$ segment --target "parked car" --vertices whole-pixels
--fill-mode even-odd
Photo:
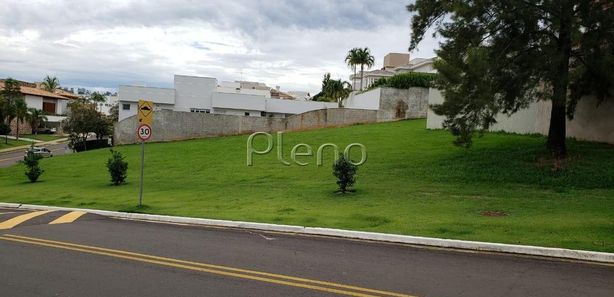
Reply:
[[[25,155],[24,158],[28,156],[26,155],[30,152],[35,153],[33,154],[39,155],[43,157],[52,157],[53,155],[51,151],[48,148],[44,147],[32,147],[25,151]]]
[[[46,128],[41,128],[37,129],[37,133],[40,134],[52,134],[56,133],[57,129],[55,128],[50,128],[44,127]]]

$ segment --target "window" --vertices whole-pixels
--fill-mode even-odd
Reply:
[[[245,112],[245,116],[250,116],[250,113],[249,112]]]
[[[210,113],[210,110],[208,109],[192,108],[190,108],[190,112],[201,113]]]
[[[122,110],[130,110],[130,104],[122,104]]]
[[[266,117],[266,112],[262,111],[261,114],[262,117]]]

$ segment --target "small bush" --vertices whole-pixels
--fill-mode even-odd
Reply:
[[[357,166],[353,164],[346,158],[344,154],[341,153],[338,158],[333,165],[333,175],[338,178],[337,183],[340,193],[346,193],[351,186],[355,183],[355,175],[357,171]]]
[[[28,152],[26,156],[23,161],[27,168],[27,170],[25,174],[32,183],[36,182],[40,176],[44,171],[39,166],[39,160],[43,157],[32,152]]]
[[[429,88],[434,86],[434,83],[437,78],[437,74],[433,73],[411,72],[394,75],[394,76],[386,78],[381,78],[374,82],[368,89],[373,89],[379,87],[388,87],[402,89],[408,89],[412,87],[420,87]]]
[[[128,163],[123,159],[125,159],[120,152],[111,149],[110,151],[112,155],[107,161],[106,165],[111,176],[111,180],[114,185],[119,185],[125,182],[127,175]]]

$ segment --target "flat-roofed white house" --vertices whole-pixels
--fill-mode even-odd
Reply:
[[[435,58],[417,58],[410,60],[410,55],[407,53],[389,53],[384,58],[383,68],[369,71],[364,71],[362,81],[362,85],[363,89],[366,89],[376,81],[381,78],[388,77],[401,73],[412,72],[418,72],[435,73],[436,71],[433,66]],[[360,90],[361,84],[361,76],[359,72],[354,77],[354,74],[350,75],[350,81],[352,82],[353,90]]]
[[[299,101],[288,99],[281,99],[271,98],[271,89],[261,83],[240,81],[236,82],[218,82],[216,78],[181,75],[174,75],[174,88],[161,88],[123,85],[119,87],[118,97],[119,103],[119,121],[137,114],[137,100],[150,100],[154,102],[157,109],[164,109],[185,112],[195,112],[260,117],[277,117],[284,118],[291,115],[319,109],[332,108],[337,107],[336,103],[308,101]]]

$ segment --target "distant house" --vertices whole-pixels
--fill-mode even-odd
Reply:
[[[47,127],[54,128],[59,128],[61,121],[65,119],[65,116],[68,111],[68,104],[71,99],[65,96],[55,93],[53,93],[37,88],[35,83],[20,82],[20,90],[24,97],[27,107],[43,110],[47,117]],[[0,90],[4,90],[4,80],[0,80]],[[31,129],[24,124],[24,128],[20,127],[20,130],[25,131],[24,129]],[[11,123],[12,127],[17,123]],[[15,133],[14,128],[11,133]]]
[[[384,58],[383,68],[369,71],[364,71],[362,84],[364,89],[366,89],[378,79],[386,77],[390,77],[396,74],[408,72],[423,72],[432,73],[436,72],[433,66],[435,58],[417,58],[410,60],[410,55],[407,53],[389,53]],[[350,75],[350,81],[352,82],[353,90],[359,90],[361,85],[361,76],[359,70],[354,77],[354,74]]]
[[[271,88],[262,83],[241,81],[231,82],[218,82],[216,78],[179,75],[174,75],[174,88],[161,88],[123,85],[119,87],[118,97],[119,103],[119,121],[137,114],[137,101],[143,99],[153,101],[158,109],[188,112],[221,114],[256,117],[270,117],[283,118],[293,115],[313,110],[338,107],[336,103],[294,100],[293,96],[276,88]]]

